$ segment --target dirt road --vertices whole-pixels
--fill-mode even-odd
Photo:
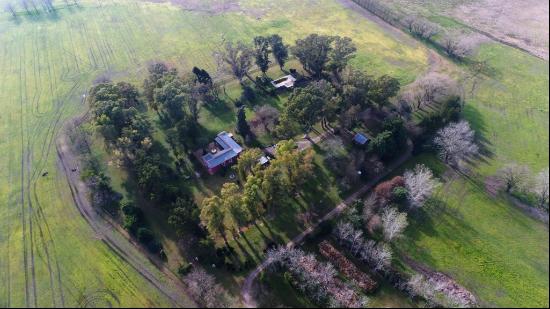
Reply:
[[[120,228],[96,211],[91,204],[89,198],[89,191],[87,186],[80,178],[79,172],[80,170],[78,161],[71,152],[65,126],[56,142],[56,146],[59,168],[66,176],[67,180],[74,202],[82,216],[88,223],[95,233],[97,238],[101,239],[115,254],[125,261],[148,281],[152,285],[156,288],[169,299],[174,307],[198,307],[188,295],[182,282],[169,270],[159,265],[155,265],[151,258],[146,256],[132,241],[124,231],[120,231]]]
[[[306,229],[286,244],[287,248],[291,248],[297,246],[322,223],[330,220],[338,216],[352,203],[361,197],[365,194],[380,181],[405,162],[412,156],[413,143],[409,141],[407,149],[405,153],[386,168],[385,172],[367,183],[358,190],[344,200],[328,213],[323,216],[318,222]],[[257,277],[272,261],[271,259],[266,259],[260,264],[246,277],[241,289],[241,295],[244,307],[255,308],[257,305],[252,294],[252,288],[254,281]]]

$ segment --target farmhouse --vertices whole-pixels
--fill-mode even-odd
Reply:
[[[294,83],[296,82],[296,78],[291,75],[287,75],[285,76],[284,76],[272,81],[271,84],[277,89],[285,88],[289,89],[293,87],[294,87]]]
[[[208,172],[212,175],[217,172],[221,168],[235,163],[237,158],[243,149],[233,138],[233,134],[223,131],[217,135],[214,142],[210,144],[207,151],[200,158],[203,165],[207,168]]]

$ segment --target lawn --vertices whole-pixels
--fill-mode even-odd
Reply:
[[[405,45],[385,33],[381,28],[349,10],[343,9],[335,0],[323,0],[315,2],[279,1],[275,4],[257,1],[239,1],[241,9],[213,14],[201,11],[186,10],[170,4],[141,1],[106,1],[82,0],[79,6],[65,7],[62,1],[55,1],[58,8],[55,15],[19,16],[15,21],[5,12],[0,13],[0,109],[0,179],[0,306],[76,306],[92,299],[100,306],[168,306],[168,300],[112,252],[96,237],[75,208],[64,176],[57,168],[54,141],[64,121],[87,110],[81,98],[95,79],[101,76],[141,84],[148,62],[161,59],[181,69],[189,69],[195,65],[214,71],[212,52],[224,39],[249,41],[257,34],[280,33],[287,43],[313,32],[352,36],[360,51],[353,63],[366,68],[373,74],[393,74],[408,83],[427,66],[426,49],[419,44]],[[229,117],[216,119],[204,113],[203,121],[213,124],[208,129],[212,132],[228,127]],[[269,5],[269,11],[257,7]],[[0,0],[2,8],[7,0]]]

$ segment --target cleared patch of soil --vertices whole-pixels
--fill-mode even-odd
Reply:
[[[479,1],[470,1],[462,5],[456,7],[449,13],[471,27],[488,33],[497,38],[503,41],[520,47],[544,59],[548,60],[549,13],[549,1],[545,0],[511,0],[507,1],[497,0],[483,0]]]

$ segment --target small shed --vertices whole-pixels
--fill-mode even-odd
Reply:
[[[294,87],[294,83],[296,82],[296,78],[291,75],[287,75],[285,76],[284,76],[272,81],[271,84],[277,89],[285,88],[289,89],[293,87]]]
[[[365,146],[369,143],[370,139],[364,134],[360,133],[355,133],[353,140],[354,143],[360,146]]]

